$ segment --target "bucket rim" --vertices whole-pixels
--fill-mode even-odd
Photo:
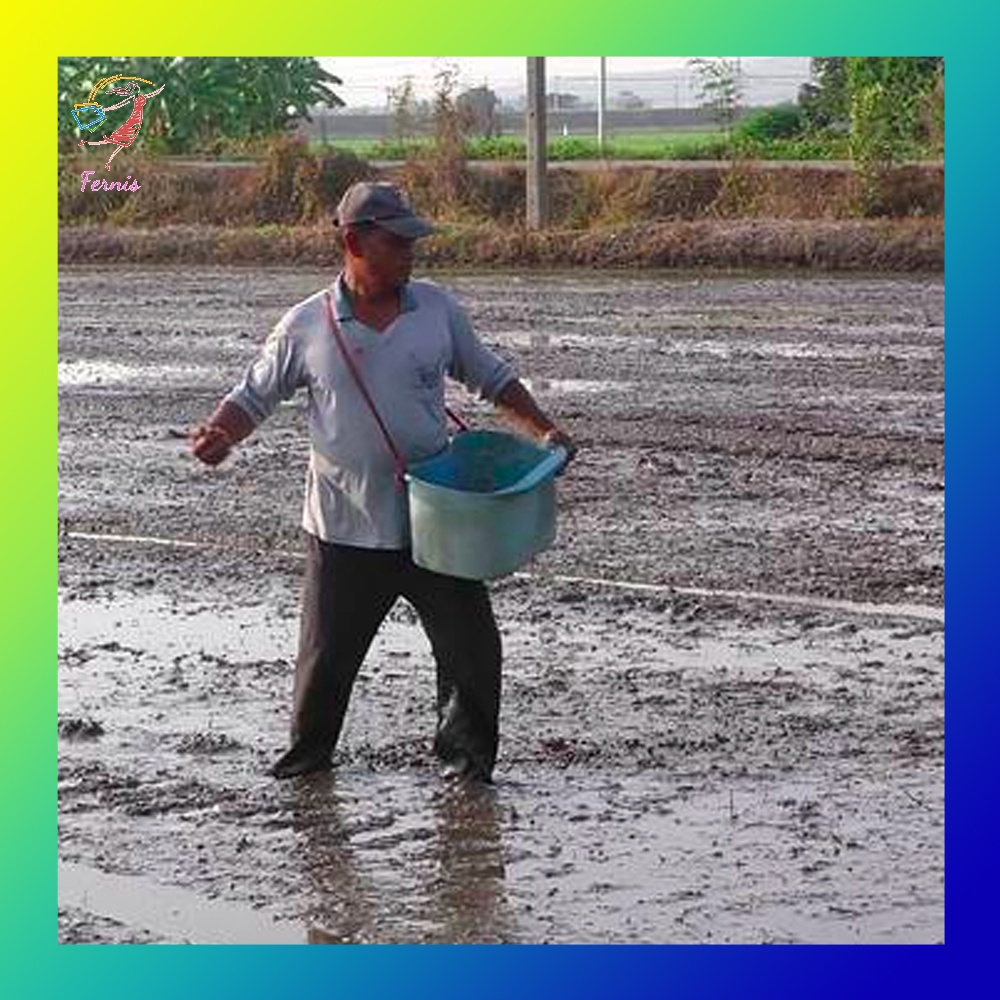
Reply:
[[[567,464],[569,454],[563,446],[552,447],[541,445],[521,436],[502,431],[476,430],[457,435],[445,450],[409,467],[403,476],[408,484],[419,483],[421,487],[465,497],[472,495],[484,498],[512,496],[528,492],[554,476]],[[455,444],[473,436],[484,438],[508,438],[533,449],[538,455],[538,461],[515,482],[504,488],[488,492],[481,492],[458,489],[425,479],[420,475],[420,470],[442,459]]]

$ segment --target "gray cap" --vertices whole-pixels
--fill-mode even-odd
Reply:
[[[405,195],[394,185],[384,182],[357,182],[347,189],[337,208],[334,222],[339,228],[366,223],[374,224],[404,238],[415,239],[429,235],[435,230],[429,223],[415,215]]]

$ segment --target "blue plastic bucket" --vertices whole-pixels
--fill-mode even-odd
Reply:
[[[512,434],[490,431],[471,431],[456,436],[444,452],[409,468],[407,473],[412,556],[416,564],[436,572],[469,579],[491,579],[513,571],[551,544],[555,537],[556,515],[554,476],[568,459],[564,448],[547,449]]]

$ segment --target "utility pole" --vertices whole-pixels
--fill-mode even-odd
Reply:
[[[597,121],[599,154],[603,157],[605,150],[605,121],[607,90],[606,63],[606,57],[600,57],[599,72],[598,115]]]
[[[527,227],[533,229],[543,229],[548,223],[547,156],[545,57],[527,57],[527,103],[526,124],[527,166],[526,177]]]

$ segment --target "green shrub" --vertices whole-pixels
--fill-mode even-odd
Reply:
[[[731,143],[722,135],[707,138],[696,138],[678,141],[670,146],[668,151],[664,154],[664,158],[679,160],[719,160],[728,158],[731,151]]]
[[[526,159],[526,144],[523,138],[512,136],[473,137],[466,141],[467,156],[471,159],[518,160]]]
[[[559,136],[548,140],[548,155],[550,159],[558,161],[592,159],[600,156],[596,139],[587,137],[569,136]]]
[[[842,136],[828,137],[816,134],[811,134],[787,139],[774,139],[763,141],[744,136],[738,136],[735,141],[735,149],[738,156],[742,158],[768,160],[809,161],[845,160],[850,158],[847,138]]]
[[[745,138],[761,142],[773,140],[794,138],[803,132],[805,124],[804,113],[797,105],[787,104],[760,109],[751,113],[740,122],[735,130],[736,139]]]
[[[376,160],[405,161],[419,155],[427,148],[428,142],[415,139],[389,138],[374,141],[368,149],[362,147],[357,151],[359,156],[364,156]]]

